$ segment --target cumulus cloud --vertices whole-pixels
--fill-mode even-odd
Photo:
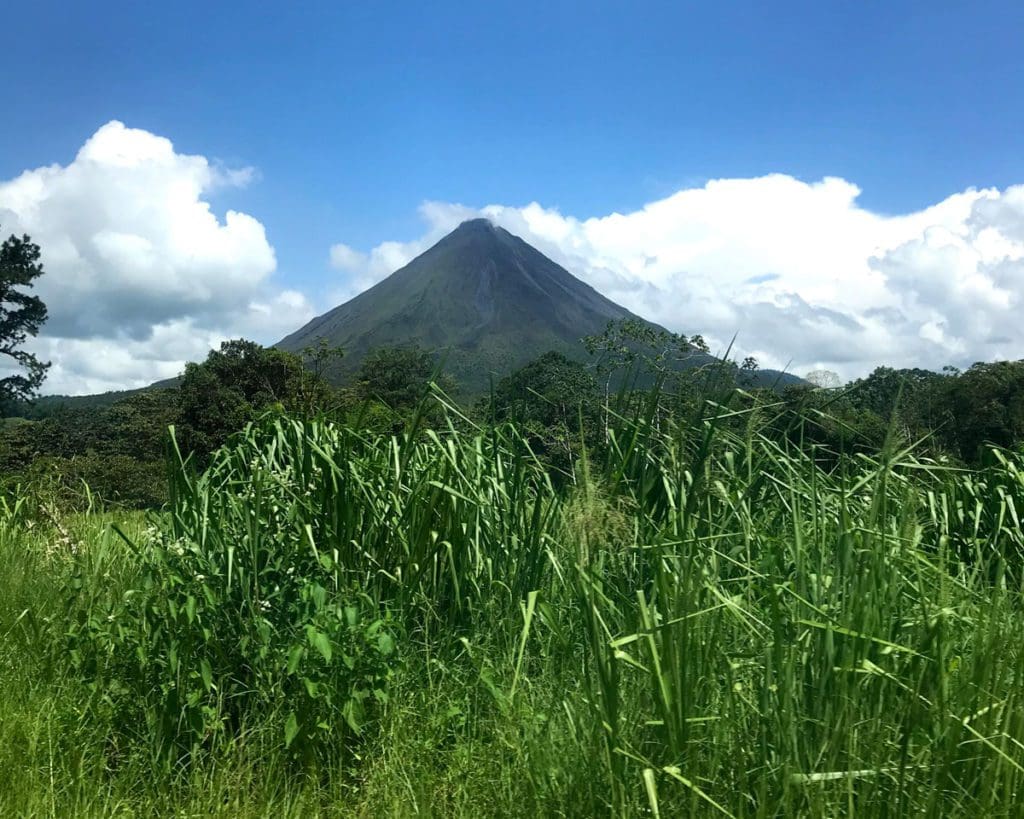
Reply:
[[[788,366],[797,373],[828,368],[848,378],[864,374],[879,364],[934,367],[1024,356],[1024,332],[1017,319],[1024,276],[1024,187],[963,191],[918,212],[887,216],[859,206],[860,188],[834,176],[810,183],[777,173],[759,178],[714,180],[701,187],[685,189],[634,211],[581,219],[535,203],[520,207],[492,205],[477,209],[431,201],[420,208],[427,227],[422,238],[408,243],[388,242],[364,254],[353,250],[338,266],[357,290],[387,274],[383,259],[397,268],[467,217],[484,216],[526,239],[613,300],[677,332],[704,334],[722,351],[736,335],[735,353],[756,355],[765,366]]]
[[[228,337],[250,333],[260,338],[288,332],[309,318],[313,310],[301,293],[275,291],[270,278],[276,267],[275,253],[258,219],[230,209],[219,219],[206,199],[216,189],[248,185],[256,176],[252,168],[226,168],[201,156],[178,153],[168,139],[114,121],[105,125],[86,141],[70,164],[35,168],[0,184],[0,225],[5,233],[28,233],[42,249],[46,274],[37,280],[36,291],[48,306],[49,318],[34,350],[54,363],[46,385],[47,391],[77,393],[143,385],[178,373],[186,360],[204,357],[209,347]]]
[[[46,384],[46,392],[66,394],[90,394],[148,385],[156,381],[172,378],[180,374],[186,362],[203,360],[209,351],[231,337],[262,338],[273,341],[300,326],[312,317],[313,309],[303,294],[285,290],[264,301],[253,301],[228,324],[212,326],[191,317],[170,320],[153,325],[144,339],[128,336],[75,338],[44,335],[33,341],[31,347],[41,359],[53,362]]]
[[[735,355],[755,354],[766,366],[789,366],[794,372],[831,369],[850,379],[880,364],[934,367],[1024,356],[1024,330],[1018,320],[1024,276],[1024,186],[962,191],[919,211],[891,216],[861,207],[857,185],[833,176],[812,183],[777,174],[756,178],[712,180],[631,211],[581,218],[535,202],[521,207],[496,204],[478,208],[439,201],[422,204],[423,234],[410,241],[387,241],[367,250],[339,242],[330,248],[330,264],[339,272],[333,301],[349,299],[408,262],[466,219],[482,215],[523,237],[615,301],[676,331],[704,334],[721,351],[737,336]],[[51,315],[33,349],[54,363],[46,390],[77,393],[136,386],[172,375],[227,337],[246,336],[270,342],[296,329],[315,312],[306,296],[275,284],[276,257],[261,222],[236,210],[215,214],[208,199],[216,190],[250,184],[258,176],[252,168],[227,168],[205,157],[181,153],[164,137],[112,122],[99,129],[68,164],[37,168],[0,183],[0,225],[4,233],[28,233],[41,245],[47,272],[36,285]]]

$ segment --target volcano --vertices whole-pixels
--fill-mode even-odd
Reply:
[[[445,368],[467,393],[485,392],[492,378],[496,380],[551,350],[583,362],[589,359],[581,340],[586,336],[603,333],[611,320],[636,319],[659,331],[663,330],[608,299],[523,240],[484,218],[466,221],[418,257],[366,291],[313,320],[274,346],[296,354],[325,340],[330,347],[342,347],[346,355],[326,374],[333,383],[348,382],[371,349],[414,344],[445,357]],[[760,371],[758,380],[797,380],[773,371]],[[716,360],[695,352],[686,366]]]
[[[368,352],[376,347],[414,344],[446,356],[446,368],[466,391],[485,390],[491,377],[499,378],[551,349],[581,361],[588,357],[580,340],[585,336],[600,333],[614,320],[639,317],[611,301],[520,238],[484,219],[468,220],[415,259],[363,293],[316,318],[274,346],[296,353],[325,339],[330,346],[343,348],[346,354],[329,375],[334,381],[343,381],[355,371]]]

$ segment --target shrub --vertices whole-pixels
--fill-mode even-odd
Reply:
[[[133,544],[141,571],[126,593],[109,595],[86,573],[96,573],[95,556],[83,558],[71,589],[73,610],[81,612],[69,629],[67,640],[72,666],[87,679],[98,704],[107,711],[118,735],[146,737],[161,757],[170,760],[211,748],[223,739],[232,741],[266,720],[275,725],[281,744],[292,754],[309,760],[337,750],[361,732],[387,697],[387,686],[397,658],[394,626],[367,595],[347,584],[336,571],[336,555],[318,550],[307,529],[293,526],[288,506],[290,486],[286,475],[259,473],[251,479],[260,489],[237,485],[238,498],[252,514],[245,527],[227,516],[214,523],[223,526],[216,540],[201,540],[152,528],[145,543]]]

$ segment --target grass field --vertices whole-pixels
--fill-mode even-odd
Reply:
[[[272,419],[251,428],[197,477],[172,459],[172,503],[158,516],[60,512],[26,489],[0,512],[0,815],[225,816],[1016,816],[1024,802],[1024,535],[1024,478],[1020,456],[995,451],[981,471],[961,471],[892,445],[879,455],[819,463],[821,453],[763,436],[757,416],[720,415],[680,424],[640,412],[610,424],[608,456],[578,462],[573,480],[555,486],[512,426],[375,439],[324,423]]]

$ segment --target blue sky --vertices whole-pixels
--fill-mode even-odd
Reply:
[[[89,137],[110,120],[169,139],[179,154],[202,156],[223,167],[255,169],[245,187],[211,186],[201,194],[219,216],[232,207],[260,221],[276,255],[272,282],[304,293],[317,310],[353,284],[328,262],[337,242],[366,253],[384,241],[415,243],[432,232],[418,208],[424,201],[521,209],[531,203],[578,220],[639,211],[646,205],[717,179],[752,179],[778,173],[809,184],[833,176],[857,185],[856,207],[881,217],[913,214],[970,188],[1004,190],[1023,181],[1024,4],[1007,2],[593,3],[179,3],[173,4],[32,2],[5,9],[0,68],[8,81],[0,143],[0,181],[55,162],[66,167]]]

